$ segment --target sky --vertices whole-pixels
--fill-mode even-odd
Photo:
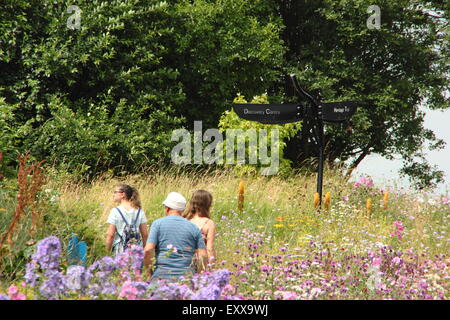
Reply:
[[[444,111],[440,111],[424,109],[425,113],[424,126],[429,129],[433,130],[436,136],[444,140],[447,144],[444,149],[426,152],[426,158],[430,164],[438,166],[439,170],[444,171],[444,183],[438,185],[434,193],[438,195],[450,194],[450,108]],[[396,160],[388,160],[378,155],[371,155],[366,157],[352,174],[352,180],[356,180],[362,175],[367,175],[372,177],[376,186],[381,187],[386,187],[390,186],[397,187],[403,187],[407,189],[411,188],[407,178],[401,179],[398,172],[402,165],[401,156],[395,156]]]

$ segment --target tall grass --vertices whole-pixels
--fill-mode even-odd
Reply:
[[[246,258],[248,251],[243,244],[250,239],[264,238],[263,254],[275,254],[284,246],[301,250],[309,247],[311,241],[319,241],[341,252],[361,252],[378,243],[397,246],[403,249],[412,248],[429,256],[448,252],[447,227],[448,206],[428,203],[429,195],[423,194],[409,195],[390,190],[389,201],[384,197],[386,190],[362,187],[356,188],[337,171],[325,171],[324,194],[330,192],[329,210],[314,208],[316,181],[315,175],[298,174],[287,177],[237,176],[231,171],[208,171],[197,173],[173,169],[169,170],[153,170],[140,175],[130,175],[119,178],[105,175],[88,184],[74,179],[69,176],[53,175],[45,187],[47,193],[52,195],[52,206],[44,218],[44,234],[59,236],[66,245],[73,231],[88,244],[88,263],[106,254],[104,243],[107,226],[106,222],[109,212],[115,205],[112,200],[114,188],[118,183],[127,183],[138,189],[149,224],[156,219],[164,216],[162,202],[170,191],[181,192],[188,200],[196,189],[207,189],[213,196],[212,218],[216,221],[217,229],[216,243],[218,264],[231,270],[235,262]],[[0,218],[3,223],[14,206],[11,199],[0,199]],[[401,241],[391,235],[394,221],[402,221],[405,226],[405,236]],[[238,186],[243,179],[245,186],[245,200],[242,212],[238,210]],[[366,200],[371,197],[371,209],[367,211]]]

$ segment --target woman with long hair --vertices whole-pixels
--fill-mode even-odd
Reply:
[[[211,194],[207,191],[203,190],[198,190],[193,193],[190,201],[182,216],[189,220],[193,223],[199,228],[201,232],[207,249],[208,259],[209,263],[213,263],[216,259],[216,254],[214,246],[215,234],[215,225],[211,217],[210,211],[211,209],[213,199]]]
[[[108,251],[112,251],[117,254],[123,251],[128,243],[128,234],[138,235],[137,244],[145,246],[148,235],[147,220],[144,210],[142,208],[138,191],[134,188],[126,184],[121,184],[116,186],[113,195],[113,201],[120,204],[111,210],[107,221],[109,225],[106,238],[106,247]],[[133,234],[131,231],[137,231]]]

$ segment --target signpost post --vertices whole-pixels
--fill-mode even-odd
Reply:
[[[338,123],[348,120],[356,111],[357,107],[360,103],[353,101],[322,103],[319,102],[300,86],[295,75],[291,74],[290,76],[295,90],[298,95],[300,100],[301,96],[307,98],[311,104],[289,103],[291,104],[234,104],[233,107],[238,116],[246,120],[255,121],[265,124],[282,124],[300,121],[305,119],[312,121],[313,125],[312,127],[315,140],[319,150],[318,161],[317,190],[319,194],[319,206],[321,205],[322,197],[323,173],[324,151],[324,122]]]

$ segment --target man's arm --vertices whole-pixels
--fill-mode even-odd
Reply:
[[[198,259],[197,268],[197,272],[199,273],[205,270],[207,265],[208,255],[207,256],[207,251],[204,247],[203,249],[198,249],[195,251],[195,255],[196,253]]]
[[[107,230],[107,232],[105,242],[107,250],[110,251],[112,250],[112,245],[115,235],[116,230],[116,226],[112,224],[110,224]]]
[[[144,248],[144,266],[150,276],[152,275],[151,269],[152,263],[153,258],[155,254],[155,250],[156,244],[151,242],[150,242],[146,244]]]
[[[147,223],[141,223],[139,227],[142,239],[142,241],[144,248],[145,248],[148,236],[148,232]]]

